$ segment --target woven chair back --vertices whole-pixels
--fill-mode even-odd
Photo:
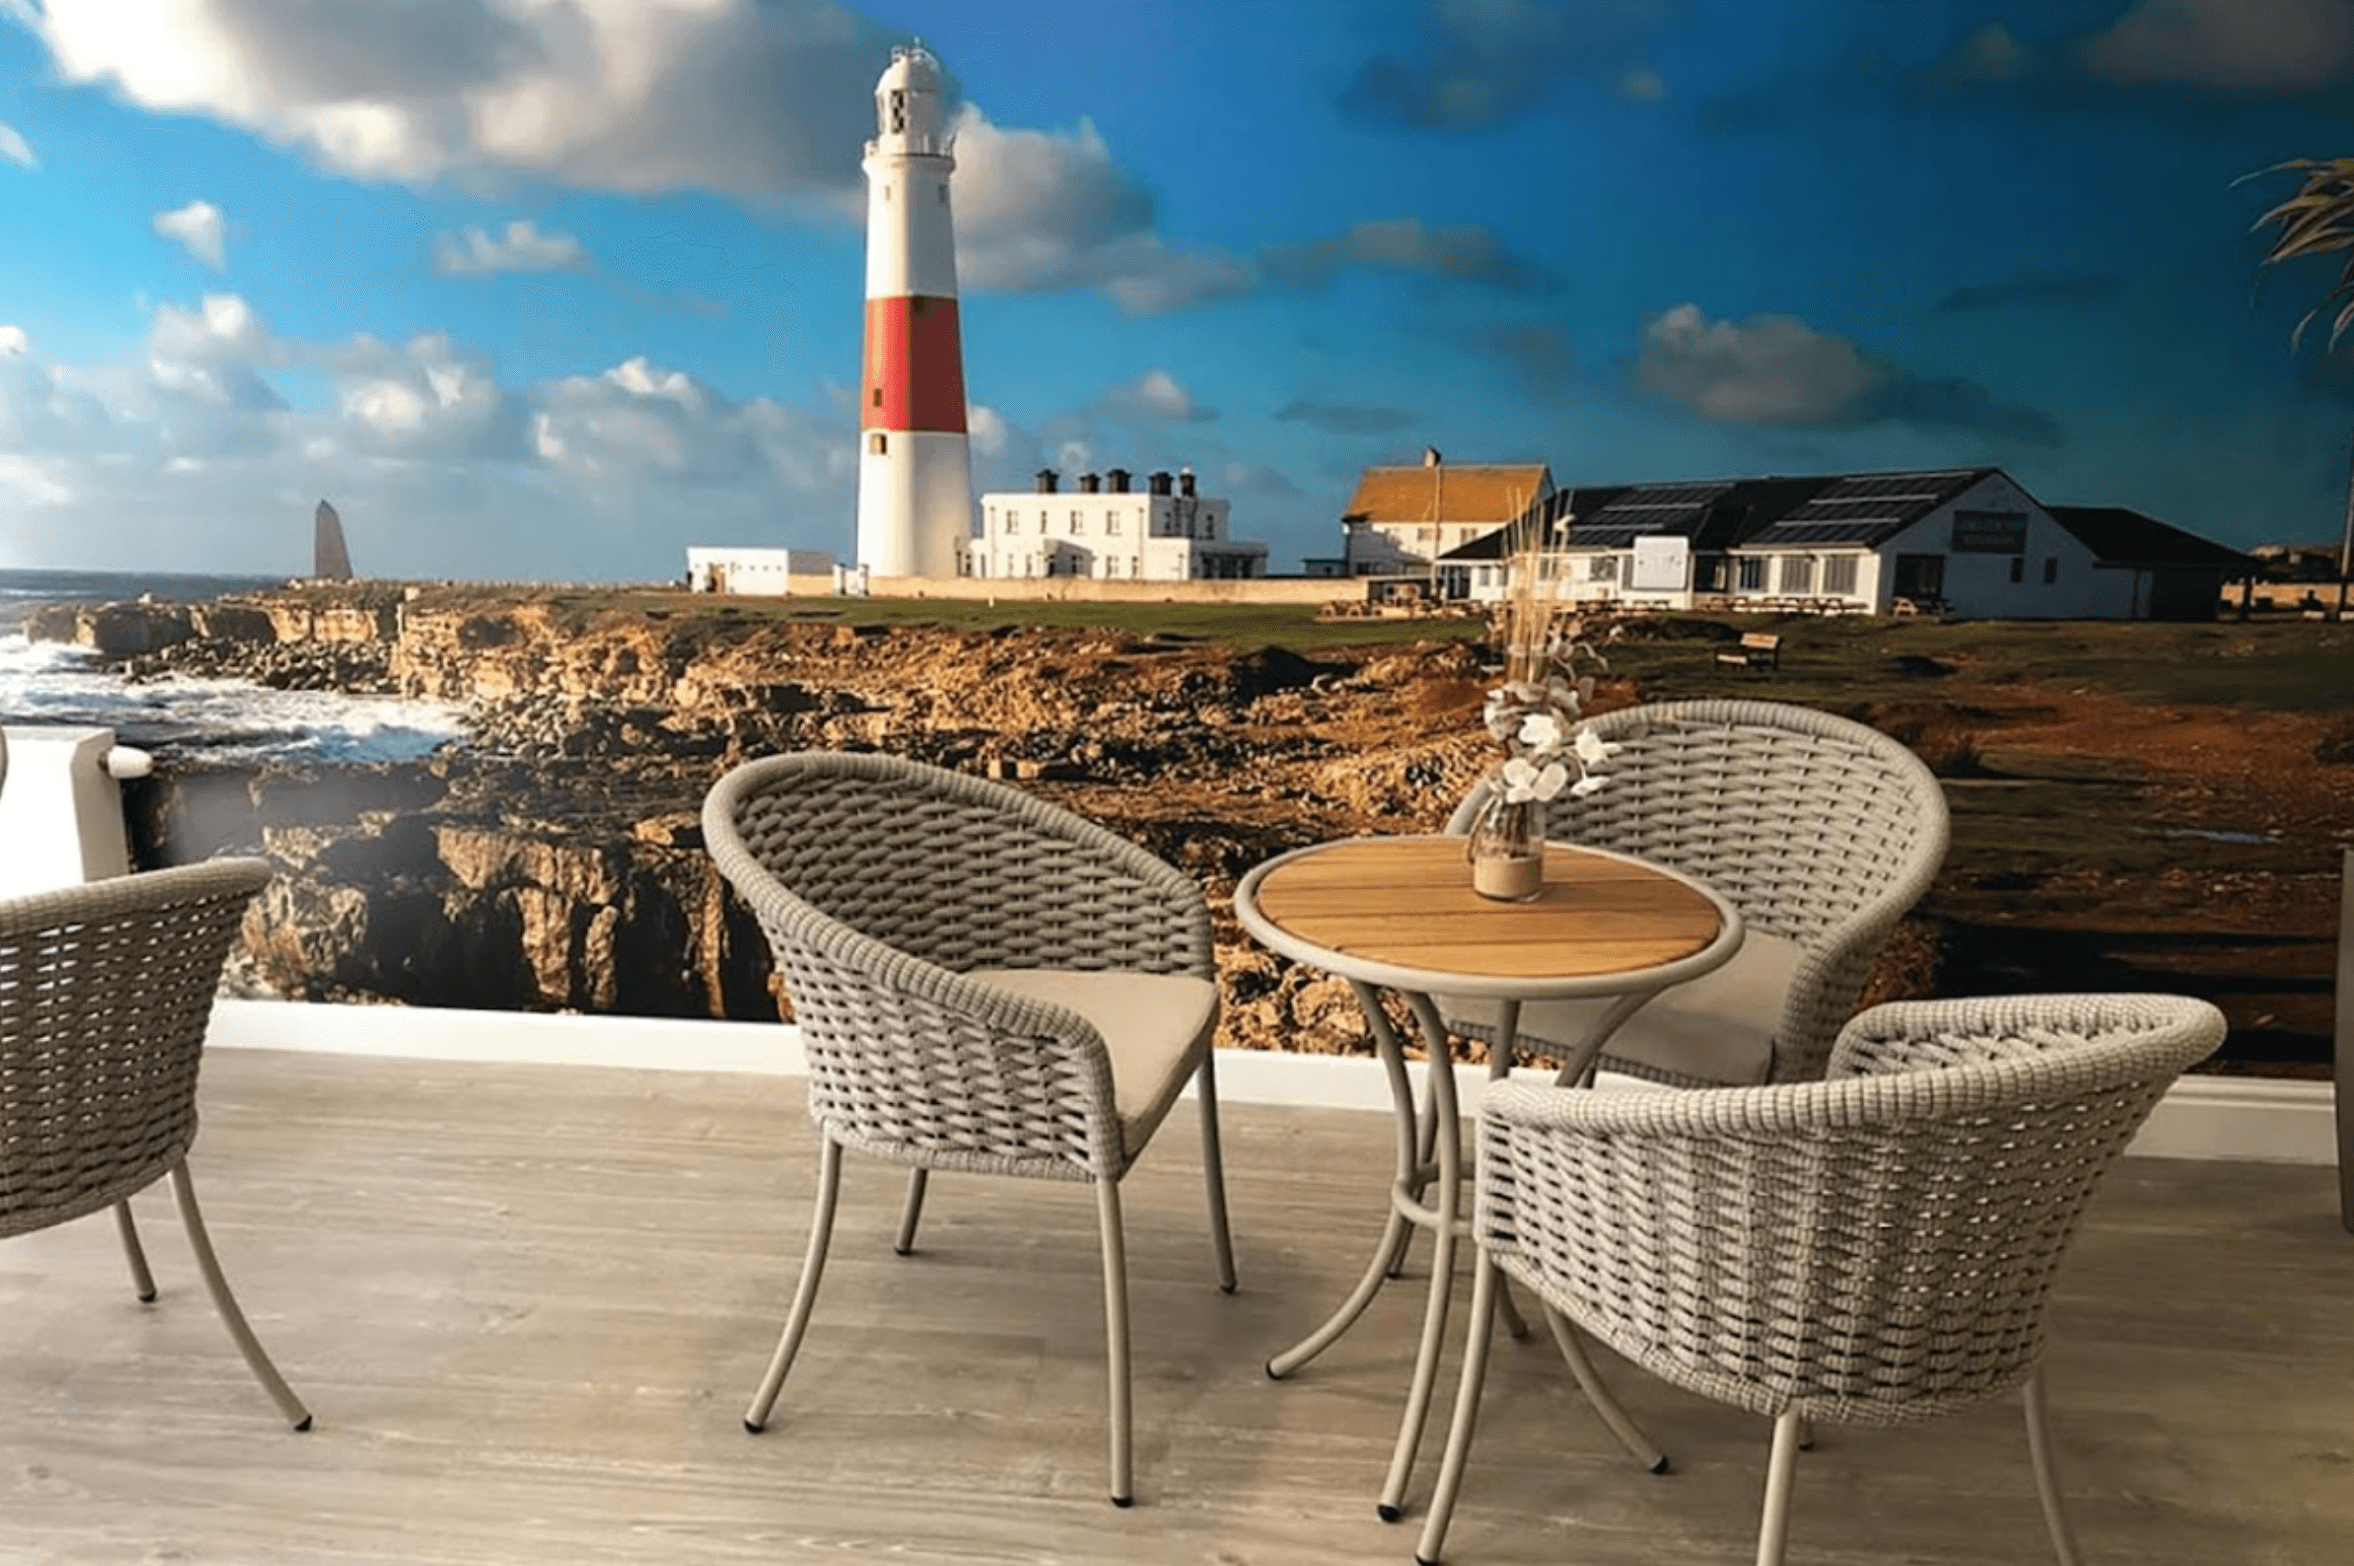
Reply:
[[[1587,724],[1599,738],[1623,748],[1597,769],[1606,786],[1582,798],[1559,797],[1549,805],[1546,830],[1552,840],[1624,852],[1693,875],[1732,900],[1749,928],[1817,950],[1793,987],[1774,1037],[1773,1081],[1819,1079],[1830,1042],[1856,1005],[1889,932],[1928,890],[1951,842],[1948,805],[1938,780],[1908,747],[1868,726],[1790,703],[1711,700],[1651,704],[1598,715]],[[1446,829],[1467,832],[1488,795],[1484,781],[1460,805]],[[1834,947],[1820,944],[1834,927],[1845,927]]]
[[[2223,1039],[2223,1018],[2205,1001],[2159,996],[2048,996],[1889,1005],[1864,1014],[1841,1035],[1830,1081],[1748,1089],[1592,1093],[1514,1088],[1492,1093],[1483,1112],[1477,1232],[1500,1266],[1616,1349],[1673,1383],[1771,1417],[1791,1408],[1832,1421],[1888,1425],[1931,1416],[2017,1386],[2039,1358],[2053,1281],[2090,1195],[2174,1078]]]
[[[1108,969],[1215,976],[1207,909],[1197,886],[1140,848],[1079,817],[1018,790],[897,758],[866,754],[802,753],[746,763],[719,781],[704,805],[705,840],[719,870],[753,910],[771,944],[810,1063],[810,1111],[838,1142],[913,1165],[1070,1178],[1114,1178],[1126,1166],[1101,1036],[1075,1014],[962,977],[971,968]]]
[[[227,858],[0,901],[0,1236],[32,1232],[111,1206],[161,1177],[186,1151],[195,1136],[199,1061],[222,971],[249,902],[270,877],[266,862]]]

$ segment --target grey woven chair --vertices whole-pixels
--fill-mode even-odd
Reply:
[[[1481,1252],[1461,1395],[1418,1560],[1437,1560],[1470,1447],[1499,1271],[1533,1290],[1547,1308],[1671,1383],[1775,1420],[1757,1561],[1781,1560],[1796,1452],[1807,1420],[1887,1426],[1926,1419],[2023,1387],[2032,1464],[2055,1552],[2063,1566],[2077,1562],[2054,1468],[2039,1368],[2052,1283],[2094,1189],[2176,1076],[2224,1039],[2224,1018],[2207,1002],[2173,996],[2071,995],[1887,1004],[1856,1017],[1837,1037],[1825,1082],[1745,1089],[1591,1092],[1515,1084],[1493,1089],[1483,1104],[1474,1235]],[[1638,1455],[1653,1451],[1637,1432],[1618,1431]]]
[[[1951,829],[1943,790],[1926,766],[1901,743],[1862,724],[1782,702],[1711,700],[1637,706],[1594,717],[1588,727],[1624,750],[1597,769],[1608,784],[1584,799],[1558,798],[1548,807],[1547,834],[1554,841],[1625,852],[1682,871],[1714,887],[1738,907],[1746,928],[1743,950],[1716,973],[1661,994],[1607,1038],[1599,1067],[1681,1086],[1732,1085],[1819,1079],[1834,1036],[1856,1007],[1871,968],[1902,915],[1923,896],[1945,858]],[[1521,1047],[1570,1058],[1602,1020],[1604,1002],[1530,1004],[1519,1012]],[[1496,1003],[1441,996],[1442,1014],[1456,1032],[1492,1041],[1499,1019]],[[1445,830],[1467,834],[1488,796],[1484,781],[1458,807]]]
[[[271,874],[260,859],[224,859],[0,900],[0,1237],[31,1233],[112,1207],[140,1300],[157,1296],[127,1199],[169,1174],[190,1245],[213,1302],[250,1369],[296,1430],[309,1430],[312,1417],[279,1374],[244,1319],[209,1241],[186,1164],[197,1129],[196,1094],[201,1054],[223,968],[247,905]]]
[[[714,863],[756,914],[773,947],[809,1060],[809,1108],[822,1136],[816,1209],[802,1276],[775,1356],[744,1423],[763,1428],[810,1319],[831,1233],[844,1148],[911,1167],[897,1249],[912,1247],[927,1171],[936,1169],[1093,1183],[1100,1221],[1108,1344],[1111,1499],[1123,1507],[1133,1499],[1127,1280],[1119,1185],[1191,1077],[1197,1086],[1211,1237],[1220,1287],[1234,1289],[1217,1121],[1212,1040],[1220,1008],[1208,908],[1197,884],[1140,848],[1074,814],[1010,787],[877,754],[802,753],[746,763],[725,775],[706,798],[702,823]]]

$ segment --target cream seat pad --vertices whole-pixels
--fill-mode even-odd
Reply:
[[[1107,1046],[1124,1151],[1131,1160],[1138,1155],[1181,1092],[1216,1024],[1220,994],[1214,984],[1188,975],[1052,969],[974,969],[967,976],[1029,1000],[1057,1005],[1078,1014],[1097,1030]]]
[[[1603,1061],[1625,1060],[1730,1086],[1765,1082],[1771,1063],[1771,1040],[1804,949],[1796,943],[1750,930],[1732,960],[1709,974],[1659,993],[1622,1026],[1604,1047]],[[1565,1047],[1574,1045],[1603,1014],[1613,997],[1537,1002],[1522,1006],[1519,1034]],[[1442,994],[1436,998],[1443,1018],[1454,1028],[1480,1027],[1493,1034],[1499,1003]]]

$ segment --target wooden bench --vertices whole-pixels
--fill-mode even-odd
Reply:
[[[1778,670],[1780,635],[1761,632],[1743,634],[1737,647],[1720,650],[1714,655],[1718,665],[1740,668],[1750,672],[1772,672]]]

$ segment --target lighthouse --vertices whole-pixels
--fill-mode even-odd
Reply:
[[[876,87],[878,136],[867,144],[862,164],[869,185],[856,561],[874,576],[954,576],[972,518],[970,463],[961,357],[950,183],[954,163],[945,130],[939,65],[919,44],[897,49]]]

